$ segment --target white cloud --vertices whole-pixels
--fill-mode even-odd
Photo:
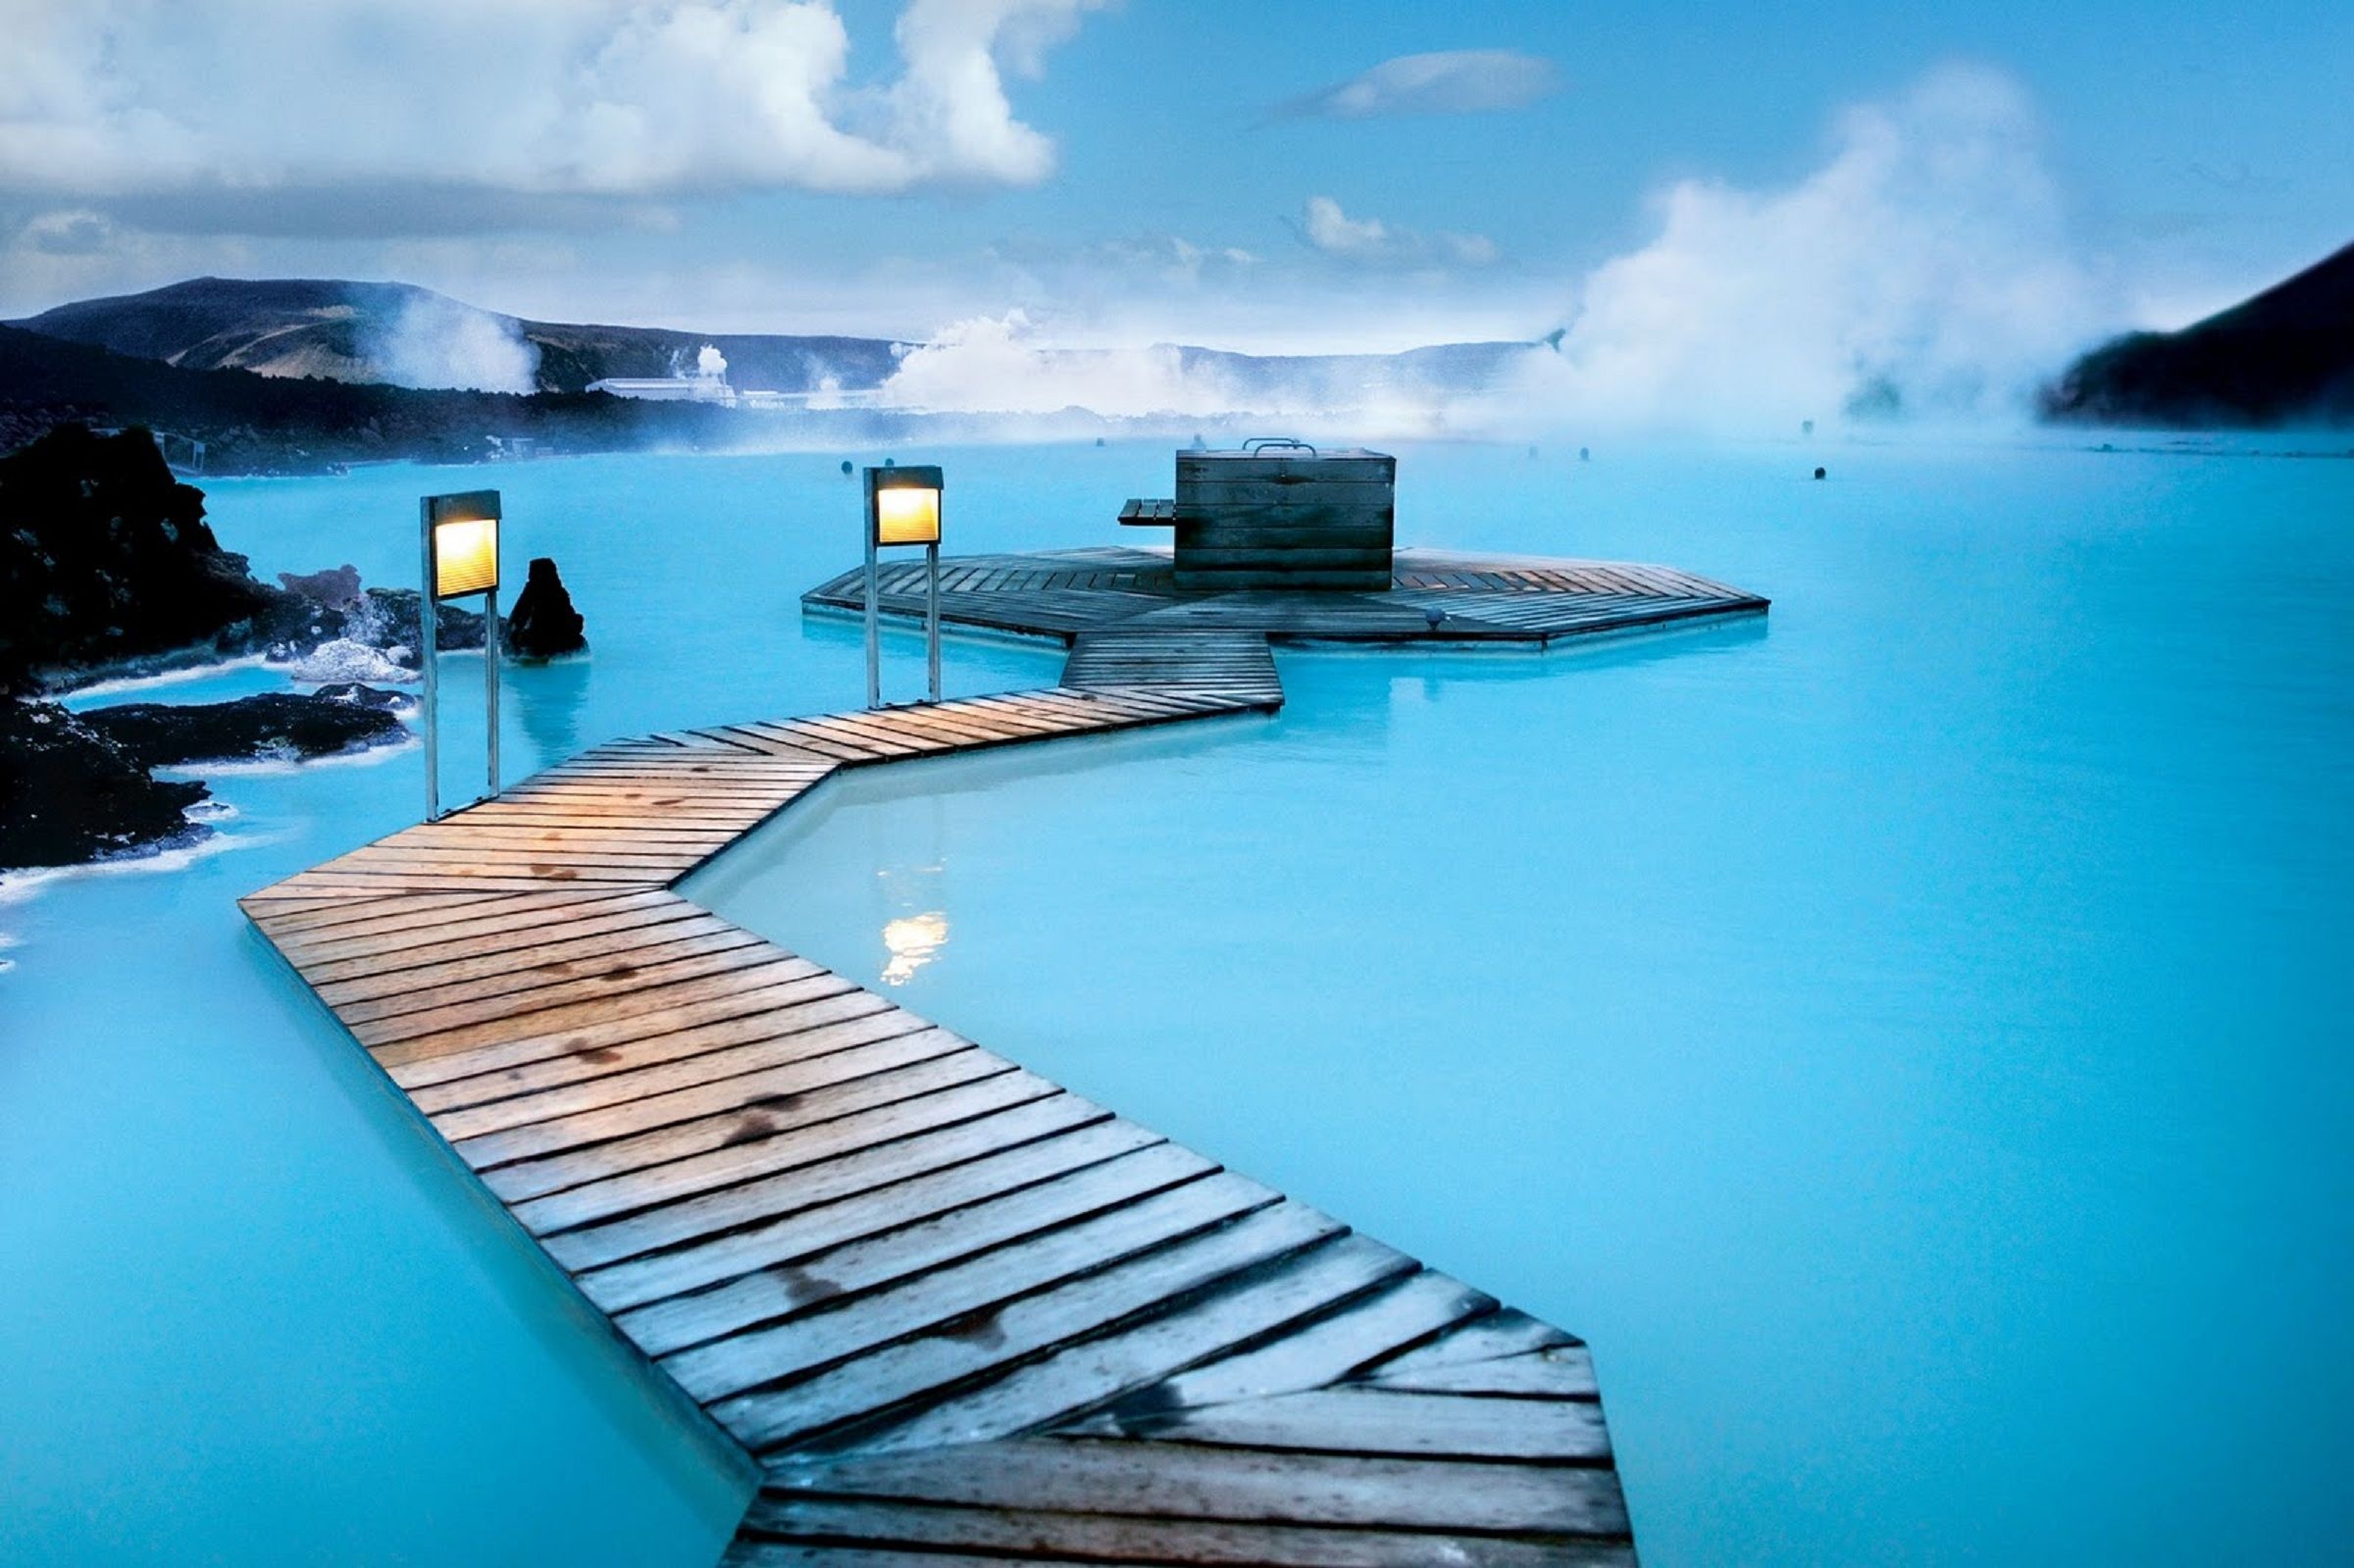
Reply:
[[[1959,66],[1933,73],[1894,103],[1854,108],[1838,122],[1828,162],[1791,187],[1755,192],[1702,179],[1675,184],[1660,198],[1661,231],[1649,245],[1600,267],[1586,278],[1559,354],[1533,360],[1530,381],[1504,401],[1580,420],[1793,427],[1803,418],[1837,416],[1860,392],[1919,415],[1969,416],[2006,412],[2115,313],[2070,242],[2060,192],[2042,164],[2038,124],[2024,93],[2007,76]]]
[[[1474,113],[1521,108],[1558,90],[1559,76],[1550,60],[1511,50],[1459,50],[1394,57],[1346,81],[1331,86],[1285,106],[1285,114],[1353,120],[1388,116]]]
[[[1299,225],[1300,232],[1313,248],[1330,256],[1357,263],[1391,266],[1425,266],[1443,264],[1476,267],[1493,263],[1499,254],[1493,241],[1482,235],[1443,232],[1428,234],[1395,228],[1375,218],[1351,218],[1333,197],[1318,195],[1307,198]]]
[[[73,193],[83,200],[202,190],[309,189],[357,180],[544,195],[641,196],[772,187],[871,194],[956,183],[1030,184],[1048,177],[1055,163],[1052,140],[1014,117],[1003,76],[1037,76],[1047,52],[1102,0],[908,0],[894,32],[901,69],[894,80],[871,87],[851,80],[849,32],[828,0],[359,0],[332,7],[287,0],[227,0],[187,7],[143,0],[19,0],[0,71],[0,190]]]

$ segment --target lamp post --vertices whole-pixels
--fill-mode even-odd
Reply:
[[[437,709],[437,610],[440,600],[484,594],[488,799],[500,791],[499,718],[499,632],[498,616],[500,495],[495,489],[422,497],[421,506],[424,590],[420,609],[422,702],[426,767],[427,822],[439,819]]]
[[[930,701],[939,702],[942,694],[939,552],[943,504],[943,470],[937,466],[865,468],[865,640],[867,660],[867,707],[881,707],[878,554],[883,547],[922,544],[925,548],[927,565],[926,630]]]

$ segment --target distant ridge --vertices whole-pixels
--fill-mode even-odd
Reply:
[[[706,343],[726,356],[735,385],[788,391],[872,388],[896,368],[895,344],[886,339],[827,335],[707,334],[675,329],[537,322],[486,311],[413,284],[331,279],[231,279],[207,277],[140,293],[72,302],[7,326],[192,370],[240,369],[275,377],[316,376],[340,381],[579,393],[600,378],[669,377],[689,368]]]
[[[523,392],[580,392],[600,379],[676,377],[691,369],[702,346],[716,347],[727,360],[727,379],[737,389],[870,391],[890,378],[913,343],[854,336],[703,333],[678,329],[539,322],[491,312],[412,284],[326,279],[232,279],[202,277],[141,293],[72,302],[6,326],[189,370],[242,370],[277,378],[313,376],[345,382]],[[1304,398],[1343,408],[1366,399],[1435,400],[1493,387],[1540,342],[1444,343],[1398,353],[1262,355],[1170,344],[1184,373],[1205,373],[1233,396],[1236,408],[1298,406]],[[1055,357],[1085,362],[1100,351],[1063,350]]]
[[[2040,398],[2046,419],[2077,423],[2201,428],[2250,428],[2304,424],[2354,425],[2354,244],[2222,313],[2172,333],[2140,332],[2121,336],[2079,358]]]

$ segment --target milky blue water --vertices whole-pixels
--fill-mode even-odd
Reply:
[[[1773,596],[1768,621],[1543,656],[1285,653],[1283,716],[900,768],[835,785],[700,885],[728,912],[1043,1071],[1591,1339],[1647,1562],[2339,1562],[2354,1529],[2342,1414],[2354,1392],[2354,1069],[2347,1066],[2354,739],[2354,462],[1978,445],[1562,452],[1438,446],[1402,451],[1403,539],[1673,562]],[[176,870],[66,879],[0,906],[0,1560],[707,1563],[742,1498],[706,1447],[449,1164],[233,911],[233,896],[413,820],[423,790],[415,748],[373,763],[217,778],[231,846]],[[801,621],[796,594],[854,559],[855,485],[816,457],[619,459],[208,485],[215,528],[264,573],[352,562],[374,582],[412,575],[417,493],[501,483],[511,560],[552,551],[589,621],[589,659],[512,673],[505,740],[512,772],[618,733],[854,704],[862,681],[854,628]],[[1166,491],[1165,447],[947,452],[951,550],[1110,541],[1119,499]],[[1059,657],[1013,644],[952,642],[951,690],[1050,682]],[[278,683],[248,669],[167,689],[191,700]],[[917,692],[921,657],[898,640],[893,694]],[[480,762],[456,745],[446,787],[464,792]]]

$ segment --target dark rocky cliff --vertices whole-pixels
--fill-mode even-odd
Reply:
[[[2092,424],[2190,428],[2258,428],[2299,425],[2354,425],[2354,244],[2228,310],[2173,332],[2138,332],[2116,339],[2083,356],[2042,395],[2042,413],[2050,420]]]

